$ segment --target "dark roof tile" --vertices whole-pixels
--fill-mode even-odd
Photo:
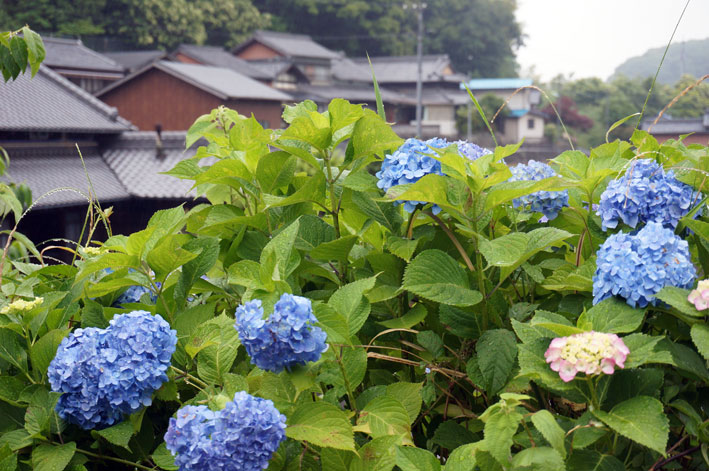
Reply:
[[[182,43],[174,53],[182,53],[205,65],[227,68],[252,78],[259,79],[271,79],[273,76],[260,68],[253,65],[247,61],[237,57],[220,47],[190,45]]]
[[[155,50],[149,50],[147,51],[128,51],[106,52],[105,55],[121,65],[127,72],[132,72],[144,67],[153,62],[163,59],[166,55],[165,51]]]
[[[340,57],[340,54],[327,48],[316,42],[308,35],[295,34],[269,31],[257,30],[249,40],[236,47],[234,52],[238,52],[253,42],[260,42],[287,57],[313,58],[316,59],[334,59]]]
[[[75,39],[65,39],[46,37],[43,40],[46,51],[46,56],[44,64],[54,69],[69,69],[104,72],[120,76],[124,73],[124,67],[112,59],[89,48],[84,45],[81,40]]]

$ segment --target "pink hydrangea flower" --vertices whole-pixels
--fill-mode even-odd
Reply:
[[[602,333],[592,331],[553,339],[545,353],[545,357],[552,370],[558,372],[564,382],[572,381],[578,373],[584,373],[588,375],[607,374],[612,374],[616,367],[624,368],[626,358],[630,351],[621,338],[614,334]]]
[[[699,281],[696,289],[691,292],[688,297],[689,302],[693,303],[697,310],[701,311],[709,308],[709,279],[704,279],[706,280]]]

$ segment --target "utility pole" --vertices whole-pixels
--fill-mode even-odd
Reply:
[[[423,41],[424,30],[423,17],[423,12],[427,6],[427,3],[419,2],[411,5],[404,5],[404,8],[411,7],[417,14],[418,25],[417,40],[417,71],[416,94],[416,121],[417,137],[422,138],[422,84]]]

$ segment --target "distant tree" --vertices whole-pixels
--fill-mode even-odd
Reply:
[[[268,13],[262,14],[254,5],[251,0],[225,0],[216,2],[211,0],[198,0],[197,5],[201,10],[207,37],[205,43],[228,48],[232,48],[245,40],[257,29],[264,29],[269,27],[272,19]]]
[[[273,15],[273,27],[279,30],[309,34],[324,45],[336,50],[343,50],[349,55],[354,56],[415,54],[417,21],[413,9],[404,9],[404,5],[413,1],[389,0],[370,1],[362,0],[261,0],[258,8]],[[513,49],[521,43],[521,29],[515,18],[516,0],[430,0],[424,15],[426,33],[423,51],[428,54],[448,53],[457,71],[481,77],[516,76],[517,66]]]
[[[709,107],[709,81],[705,81],[693,88],[673,105],[668,112],[672,116],[676,117],[693,118],[702,116]],[[684,75],[674,86],[672,92],[673,96],[679,95],[683,90],[697,81],[695,77],[688,75]]]
[[[567,96],[561,96],[555,103],[556,108],[563,122],[566,126],[584,131],[590,130],[594,123],[592,119],[580,113],[579,112],[576,104],[573,99]],[[556,114],[551,105],[549,105],[543,109],[544,112],[556,119]]]
[[[0,5],[0,29],[10,29],[11,24],[28,24],[34,29],[42,32],[75,35],[85,35],[100,34],[104,32],[104,21],[101,14],[106,4],[106,0],[1,0]]]
[[[505,101],[502,98],[489,92],[481,97],[476,97],[488,121],[492,118]],[[468,110],[468,106],[462,106],[457,108],[456,113],[456,125],[459,132],[464,135],[467,131]],[[487,127],[482,117],[474,105],[472,106],[471,113],[471,128],[473,132],[487,131]],[[499,114],[494,123],[494,129],[501,130],[504,122],[504,118],[509,115],[509,110],[506,106]]]
[[[563,87],[563,93],[573,99],[579,106],[596,105],[600,103],[610,95],[612,91],[612,87],[598,78],[585,78],[566,83]]]

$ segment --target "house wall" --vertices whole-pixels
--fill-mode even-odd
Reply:
[[[453,105],[426,105],[423,110],[422,125],[432,125],[434,124],[439,126],[441,136],[452,136],[457,135],[457,132],[455,118],[455,110]]]
[[[530,141],[532,142],[544,139],[544,119],[539,116],[534,116],[527,114],[518,119],[517,128],[517,132],[518,140],[524,137],[526,141]],[[533,127],[529,128],[529,123],[530,119],[533,123]]]
[[[512,96],[514,90],[504,89],[506,90],[472,90],[472,91],[478,100],[487,94],[493,94],[506,101],[509,97],[510,100],[507,105],[507,108],[512,109],[530,109],[531,105],[530,100],[530,89],[525,89]]]
[[[224,101],[200,89],[157,69],[152,69],[117,88],[111,90],[100,97],[106,103],[117,108],[121,116],[129,120],[141,130],[154,130],[157,123],[161,124],[163,130],[187,130],[197,117],[207,113],[222,104],[235,109],[248,117],[252,112],[258,121],[267,121],[270,126],[280,127],[281,103],[270,101],[240,100],[230,100]]]
[[[236,56],[246,60],[269,59],[277,58],[282,56],[278,52],[258,42],[254,42],[236,54]]]

